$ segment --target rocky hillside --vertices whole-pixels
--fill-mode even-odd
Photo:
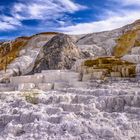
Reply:
[[[99,56],[101,55],[108,56],[114,55],[118,57],[122,56],[127,53],[129,52],[125,50],[124,51],[126,52],[121,52],[121,49],[119,48],[123,48],[125,49],[130,48],[127,46],[134,46],[134,41],[135,45],[139,45],[139,43],[137,41],[140,24],[140,22],[139,20],[131,24],[125,26],[121,28],[110,31],[95,33],[85,35],[80,38],[77,37],[76,44],[80,47],[86,49],[84,48],[85,44],[88,51],[89,48],[93,51],[94,55]],[[133,41],[132,43],[132,41],[131,42],[132,39]],[[131,38],[130,40],[128,39]],[[120,45],[121,43],[121,47]],[[135,42],[136,40],[136,43]]]
[[[95,57],[94,59],[89,58],[87,62],[89,62],[87,67],[86,68],[86,70],[89,66],[91,70],[91,64],[92,66],[92,72],[102,71],[103,70],[107,68],[110,74],[108,75],[120,75],[120,76],[124,75],[131,76],[131,72],[133,75],[137,75],[140,71],[139,62],[140,64],[140,20],[137,21],[131,24],[118,29],[106,32],[104,32],[89,34],[77,39],[76,42],[77,46],[83,50],[84,51]],[[100,56],[103,61],[104,62],[97,63],[93,63],[97,61],[96,60],[100,59]],[[119,62],[119,64],[117,64],[115,69],[113,68],[115,64],[114,61],[116,61],[116,58]],[[83,68],[85,72],[85,64]],[[126,62],[127,66],[123,63]],[[108,56],[110,57],[108,62]],[[86,61],[81,64],[83,65]],[[76,67],[75,65],[76,69],[79,69]]]
[[[30,72],[33,68],[39,53],[43,45],[48,41],[54,36],[58,33],[41,33],[28,37],[21,37],[16,39],[12,41],[2,43],[0,46],[0,62],[1,60],[0,67],[1,71],[0,72],[0,81],[7,81],[7,78],[8,80],[10,76],[15,75],[24,75]],[[23,42],[24,40],[24,44]]]
[[[12,41],[6,42],[4,42],[0,43],[0,70],[3,69],[5,69],[9,63],[10,64],[16,57],[18,57],[20,50],[22,50],[26,44],[29,39],[28,37],[22,37],[18,38]]]
[[[63,34],[59,34],[55,36],[43,46],[38,57],[34,66],[33,72],[38,72],[42,70],[43,69],[71,69],[71,68],[76,61],[76,60],[80,59],[85,56],[81,53],[79,48],[74,44],[72,39],[67,35]]]
[[[97,33],[88,34],[84,35],[67,35],[55,33],[42,33],[38,34],[28,37],[21,37],[9,42],[1,42],[0,45],[0,79],[7,79],[11,75],[25,75],[29,73],[39,72],[44,69],[70,69],[74,65],[77,60],[86,59],[93,60],[91,59],[103,57],[113,56],[122,61],[127,61],[136,65],[139,66],[140,60],[140,20],[115,30]]]

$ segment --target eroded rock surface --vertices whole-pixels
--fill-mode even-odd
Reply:
[[[81,59],[83,55],[82,54],[79,49],[73,42],[71,38],[67,35],[63,34],[58,34],[57,36],[53,37],[50,41],[46,43],[42,49],[42,51],[39,56],[35,66],[33,70],[33,72],[38,72],[43,69],[71,69],[71,68],[74,64],[77,61],[75,60]]]
[[[70,88],[57,91],[52,91],[44,92],[40,91],[22,92],[0,93],[0,140],[10,139],[21,140],[27,139],[32,140],[38,139],[43,140],[47,139],[54,140],[140,140],[140,91],[139,84],[133,82],[123,81],[108,83],[101,84],[97,82],[93,82],[89,88]]]

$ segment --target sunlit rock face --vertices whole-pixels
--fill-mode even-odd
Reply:
[[[8,42],[5,42],[0,45],[0,71],[0,82],[4,82],[12,76],[17,75],[23,75],[27,74],[33,69],[37,58],[43,45],[48,41],[54,36],[57,34],[55,33],[41,33],[43,34],[39,34],[29,37],[21,37],[16,39],[16,40]]]
[[[19,57],[18,57],[7,67],[10,69],[16,68],[19,69],[20,73],[23,75],[28,73],[33,69],[37,58],[43,45],[52,38],[55,34],[38,34],[40,35],[35,35],[29,38],[28,42],[24,48],[20,52]]]
[[[38,58],[37,63],[34,68],[33,71],[33,72],[37,72],[43,69],[71,69],[71,68],[76,61],[77,60],[83,57],[83,56],[78,47],[73,43],[71,38],[67,35],[63,34],[58,34],[58,35],[54,37],[48,42],[44,45]]]
[[[0,44],[0,70],[4,69],[4,71],[7,67],[9,63],[10,64],[14,59],[18,57],[19,53],[24,47],[28,41],[29,38],[27,37],[28,38],[22,37],[16,39],[14,39],[16,40],[4,42]]]
[[[103,56],[108,56],[112,55],[113,49],[114,46],[116,45],[115,38],[117,39],[121,34],[120,30],[118,30],[120,31],[116,30],[111,32],[107,32],[95,33],[86,35],[78,40],[77,43],[79,46],[82,45],[91,45],[93,47],[94,51],[95,49],[94,45],[96,45],[96,52],[92,53],[96,56],[100,56],[100,54],[98,52],[99,48],[100,49]],[[93,52],[91,51],[90,51],[91,53]]]
[[[37,90],[34,90],[26,92],[0,92],[0,140],[11,139],[19,140],[30,139],[36,139],[67,140],[67,139],[74,140],[78,139],[80,140],[84,139],[85,140],[125,140],[139,140],[140,138],[140,97],[140,93],[139,84],[134,82],[126,81],[119,81],[101,84],[96,81],[90,84],[88,88],[72,88],[62,89],[58,91],[51,91],[45,92]]]

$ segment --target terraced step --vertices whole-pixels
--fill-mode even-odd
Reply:
[[[43,75],[29,75],[25,76],[21,76],[11,77],[10,79],[10,83],[14,84],[15,85],[21,84],[24,83],[32,83],[36,84],[44,82],[43,81]]]
[[[5,90],[5,92],[8,91],[6,92],[10,91],[14,91],[15,90],[15,86],[14,86],[10,84],[0,84],[0,92],[4,92]]]
[[[10,135],[15,139],[25,139],[27,138],[34,139],[43,138],[48,138],[52,140],[61,139],[67,140],[67,139],[100,140],[133,140],[131,139],[139,140],[140,136],[139,134],[140,130],[140,91],[138,85],[135,83],[120,81],[119,83],[117,82],[111,83],[99,84],[99,87],[81,88],[67,88],[58,90],[46,91],[44,92],[40,91],[16,92],[0,94],[0,126],[3,128],[0,128],[0,136],[4,136],[4,139],[9,138]],[[30,134],[34,134],[31,136]]]

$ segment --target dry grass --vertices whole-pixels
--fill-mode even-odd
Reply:
[[[31,91],[29,92],[25,92],[24,94],[25,100],[29,103],[34,104],[38,104],[38,98],[36,97],[40,94],[37,92]]]

